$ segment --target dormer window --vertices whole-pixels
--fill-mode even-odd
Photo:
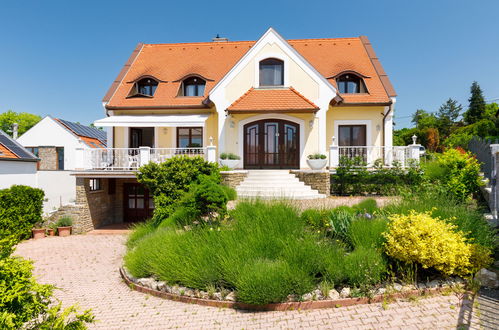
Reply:
[[[280,60],[273,58],[268,59],[262,60],[259,64],[259,79],[261,87],[274,86],[284,86],[284,62]]]
[[[182,94],[181,96],[189,96],[194,97],[199,96],[203,96],[205,91],[206,81],[203,79],[199,77],[191,77],[186,79],[182,82],[182,86],[181,90]]]
[[[158,85],[158,81],[152,78],[143,78],[134,83],[134,85],[128,97],[153,97]]]
[[[362,78],[356,75],[351,73],[340,75],[336,80],[339,92],[339,93],[344,94],[367,93],[367,90]]]

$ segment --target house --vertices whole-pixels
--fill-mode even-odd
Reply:
[[[38,158],[8,135],[0,129],[0,189],[8,188],[14,184],[25,185],[36,187],[37,181],[36,175]]]
[[[209,161],[217,161],[220,153],[234,153],[241,158],[234,180],[236,184],[245,179],[245,171],[254,169],[293,170],[303,183],[323,180],[307,179],[307,175],[320,176],[329,182],[329,173],[322,171],[308,171],[307,155],[319,153],[327,155],[330,170],[337,166],[340,157],[360,157],[370,163],[381,158],[387,165],[408,155],[406,147],[392,147],[392,127],[396,93],[367,37],[286,40],[271,27],[258,41],[229,41],[224,38],[216,38],[211,42],[168,44],[138,44],[104,97],[105,118],[95,121],[96,126],[106,127],[108,148],[81,151],[76,172],[78,193],[77,204],[91,208],[82,219],[84,230],[110,222],[134,221],[150,217],[154,207],[147,190],[136,181],[134,171],[141,165],[151,161],[161,162],[175,155],[203,156]],[[269,181],[270,186],[247,188],[262,193],[276,188],[302,193],[299,183]],[[267,177],[253,180],[257,182],[281,178],[286,181],[290,172],[252,172],[252,176],[268,173]],[[312,187],[317,190],[299,196],[308,198],[323,197],[329,192],[324,188]]]
[[[61,205],[74,204],[76,197],[76,181],[75,177],[71,175],[71,171],[75,169],[76,155],[79,149],[85,150],[90,149],[102,149],[106,147],[106,132],[99,129],[57,118],[48,115],[17,139],[17,142],[23,146],[38,158],[37,186],[45,191],[46,200],[44,204],[44,212],[48,213],[59,208]]]

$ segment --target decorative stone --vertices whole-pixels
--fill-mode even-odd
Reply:
[[[336,300],[340,298],[340,295],[337,290],[333,289],[331,290],[329,290],[328,294],[328,298],[332,300]]]
[[[214,293],[213,297],[215,298],[213,299],[219,300],[223,300],[222,298],[222,294],[220,292],[215,292],[217,293]]]
[[[426,287],[429,288],[438,288],[439,286],[439,281],[437,280],[433,280],[431,281],[427,283],[426,282]]]
[[[317,289],[312,292],[313,296],[313,300],[322,300],[324,298],[322,294],[321,290]]]
[[[287,301],[290,302],[294,302],[298,301],[298,296],[294,294],[291,294],[287,296]]]
[[[416,286],[412,284],[408,284],[410,285],[406,285],[402,286],[402,291],[409,291],[416,290]]]
[[[135,283],[137,283],[137,281],[138,279],[131,274],[126,268],[123,268],[125,274],[127,278],[131,281]]]
[[[399,292],[403,290],[403,286],[401,284],[397,283],[393,283],[392,287],[394,290]]]
[[[499,286],[499,281],[497,273],[488,270],[484,268],[483,268],[476,274],[475,279],[477,279],[480,283],[483,286],[491,288],[498,288]]]
[[[205,291],[201,291],[198,293],[198,297],[202,299],[209,299],[209,294]]]
[[[454,283],[459,284],[465,284],[465,280],[459,277],[454,277],[453,279]]]
[[[234,292],[230,292],[225,298],[225,300],[230,301],[236,301],[236,297]]]
[[[381,295],[385,294],[386,290],[386,288],[380,287],[382,288],[378,288],[376,292],[377,295]]]
[[[171,294],[180,295],[180,289],[179,287],[175,285],[175,286],[170,287],[170,292]]]
[[[349,287],[346,287],[342,288],[342,289],[339,294],[341,298],[346,298],[350,296],[351,290]]]
[[[156,290],[157,286],[156,287],[156,282],[154,279],[150,278],[139,278],[136,283],[142,286]]]
[[[313,293],[307,293],[303,295],[302,298],[303,301],[311,301],[313,297]]]
[[[167,286],[166,282],[162,281],[157,281],[156,286],[157,286],[157,290],[161,291],[165,291],[165,290]]]
[[[417,288],[421,290],[423,290],[427,288],[426,284],[425,284],[421,282],[420,282],[418,283],[417,284]]]

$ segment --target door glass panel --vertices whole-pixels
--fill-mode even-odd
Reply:
[[[247,157],[246,162],[250,165],[257,165],[259,162],[258,158],[259,148],[258,134],[259,130],[259,125],[253,125],[246,128],[246,147]]]
[[[296,127],[288,124],[284,124],[284,162],[286,165],[290,165],[294,164],[296,160],[297,144],[297,136],[296,131],[297,131]]]
[[[365,126],[359,126],[352,126],[352,136],[351,141],[352,139],[352,145],[357,146],[365,146],[366,144],[366,131]]]
[[[135,207],[135,199],[133,198],[129,198],[128,203],[128,208],[130,209],[134,209]]]
[[[143,209],[144,207],[144,198],[137,198],[136,203],[136,208],[139,209]]]
[[[278,123],[264,123],[265,133],[264,153],[265,157],[265,164],[270,165],[275,165],[279,164],[279,159],[278,148],[279,144]]]
[[[339,126],[339,146],[351,146],[351,140],[350,131],[350,127],[348,126]]]

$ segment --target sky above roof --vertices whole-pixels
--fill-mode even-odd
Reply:
[[[42,116],[47,115],[87,124],[105,116],[101,100],[138,42],[151,43],[197,42],[210,41],[216,34],[234,40],[257,40],[271,25],[286,39],[351,37],[367,35],[398,93],[396,109],[396,128],[410,126],[410,115],[419,108],[434,112],[449,97],[456,99],[467,108],[470,84],[475,80],[481,85],[487,100],[499,99],[499,29],[496,22],[499,11],[499,0],[483,0],[476,2],[459,0],[421,1],[370,0],[346,1],[251,1],[242,3],[234,1],[127,1],[44,1],[28,0],[4,2],[0,14],[0,45],[0,112],[8,110],[31,112]]]

